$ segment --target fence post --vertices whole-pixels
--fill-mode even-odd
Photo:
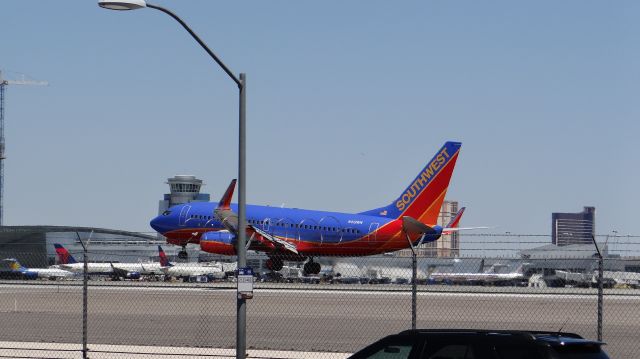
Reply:
[[[597,340],[602,342],[603,310],[603,257],[601,252],[597,243],[594,235],[592,235],[592,239],[594,244],[596,248],[598,259],[598,277],[597,281],[598,289],[597,295],[598,299],[597,308]]]
[[[79,241],[83,248],[83,311],[83,319],[82,328],[83,332],[82,345],[82,358],[87,359],[88,357],[87,338],[88,340],[88,275],[88,246],[91,235],[90,235],[86,245],[85,244],[80,237],[78,232],[76,232]],[[92,230],[91,234],[94,232]]]
[[[412,329],[416,330],[417,308],[417,254],[416,250],[412,247]]]
[[[424,232],[417,245],[414,246],[412,242],[408,233],[405,233],[408,241],[409,242],[409,246],[412,252],[412,277],[411,281],[412,285],[411,289],[412,293],[412,307],[411,311],[412,319],[412,325],[411,329],[416,330],[417,312],[417,253],[416,249],[421,245],[425,237]]]

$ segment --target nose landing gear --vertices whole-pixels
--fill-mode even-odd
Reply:
[[[183,246],[181,251],[178,252],[178,257],[179,259],[188,260],[188,254],[186,250],[186,246]]]

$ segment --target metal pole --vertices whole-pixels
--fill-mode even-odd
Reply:
[[[412,280],[411,278],[412,285],[411,289],[412,299],[411,316],[412,314],[412,329],[416,329],[417,313],[417,250],[415,249],[419,248],[425,238],[425,234],[423,234],[419,241],[417,245],[414,246],[408,233],[405,232],[406,238],[408,242],[409,246],[412,252]]]
[[[240,73],[239,116],[239,158],[238,177],[239,181],[238,190],[238,229],[237,252],[237,267],[240,268],[246,267],[246,249],[245,245],[246,241],[246,175],[246,109],[246,73]],[[236,356],[237,359],[244,359],[246,355],[246,299],[238,296],[237,303],[237,323]]]
[[[417,307],[417,251],[412,247],[412,329],[416,330]]]
[[[597,340],[602,341],[603,312],[603,257],[594,235],[592,233],[592,239],[597,252],[598,260],[598,291],[597,298],[598,296],[597,311]],[[607,237],[607,243],[608,241],[608,235]]]
[[[83,317],[82,330],[83,334],[82,343],[82,355],[83,359],[87,359],[88,357],[87,338],[88,340],[88,273],[88,252],[87,247],[80,237],[79,233],[75,232],[83,249]]]
[[[598,259],[598,302],[597,335],[597,340],[602,341],[603,317],[603,257],[600,255]]]
[[[5,148],[4,125],[4,110],[5,94],[5,90],[6,82],[2,79],[2,75],[0,71],[0,226],[4,225],[3,224],[4,205],[4,170]]]
[[[152,4],[146,3],[146,7],[152,8],[163,12],[170,16],[183,26],[183,27],[207,53],[225,72],[237,85],[239,89],[239,138],[238,199],[238,227],[237,252],[238,260],[237,264],[238,268],[246,267],[246,200],[245,196],[246,182],[246,167],[245,163],[246,141],[245,131],[246,115],[246,74],[242,73],[238,79],[233,73],[193,30],[179,17],[168,9]],[[237,298],[237,326],[236,357],[244,359],[246,354],[246,299],[242,298]]]

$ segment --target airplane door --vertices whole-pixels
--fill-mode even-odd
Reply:
[[[331,216],[327,216],[322,218],[319,222],[320,233],[321,237],[321,243],[337,243],[341,242],[342,238],[342,229],[343,227],[340,222],[337,218]]]
[[[379,223],[375,223],[375,222],[370,224],[368,237],[368,241],[370,245],[375,245],[376,243],[376,241],[377,231],[379,227]]]
[[[182,207],[179,217],[179,225],[181,226],[185,226],[191,206],[187,205],[183,206],[185,207]]]
[[[268,233],[270,228],[271,223],[271,219],[269,218],[265,218],[263,221],[263,230]]]

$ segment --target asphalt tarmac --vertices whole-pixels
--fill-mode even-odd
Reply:
[[[305,290],[301,289],[270,289],[256,290],[254,298],[248,301],[247,322],[247,348],[254,349],[336,352],[353,352],[385,335],[398,332],[411,327],[411,294],[405,292],[329,290]],[[202,286],[198,288],[180,287],[140,287],[129,285],[90,287],[88,324],[89,342],[97,344],[231,348],[235,346],[236,301],[234,290]],[[578,333],[596,339],[597,300],[594,296],[577,294],[473,293],[473,288],[469,288],[470,293],[420,292],[417,298],[417,326],[423,328],[458,328],[560,330]],[[31,341],[77,343],[82,342],[82,287],[63,285],[0,285],[0,341]],[[640,343],[637,338],[640,331],[640,296],[610,296],[605,297],[604,341],[608,343],[606,347],[612,358],[640,357]]]

